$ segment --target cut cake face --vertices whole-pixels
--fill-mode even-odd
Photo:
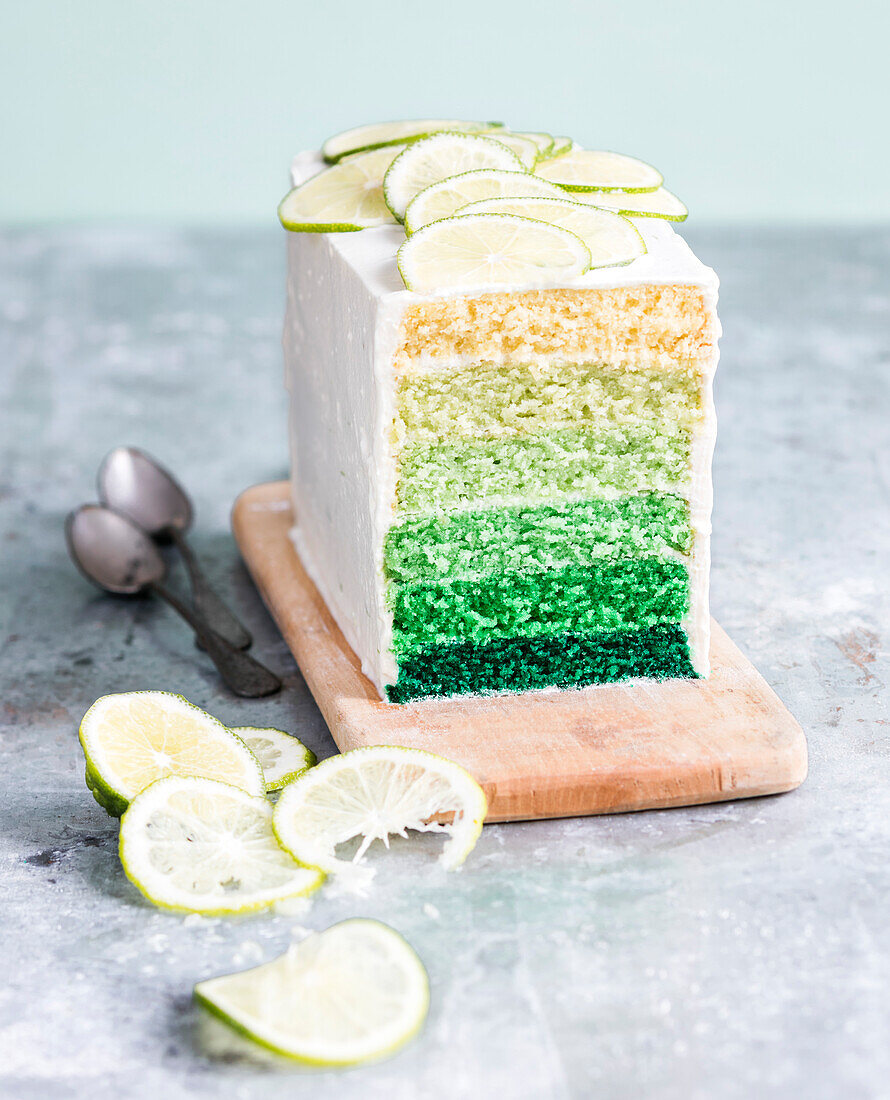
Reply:
[[[294,543],[304,565],[382,697],[396,704],[430,696],[576,687],[634,677],[689,677],[709,674],[708,588],[712,453],[715,431],[711,386],[717,358],[716,278],[666,222],[638,219],[648,252],[625,267],[595,269],[559,287],[418,295],[403,288],[393,256],[404,231],[394,225],[346,234],[289,234],[288,303],[284,342],[290,403]],[[323,167],[315,154],[294,162],[298,182]]]

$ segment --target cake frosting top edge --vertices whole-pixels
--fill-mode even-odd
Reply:
[[[669,222],[652,218],[630,218],[646,242],[647,253],[626,266],[593,269],[576,279],[555,284],[545,289],[592,289],[649,284],[672,285],[677,284],[699,286],[710,296],[715,296],[719,285],[716,273],[697,258],[685,240]],[[327,234],[332,245],[358,274],[372,295],[406,305],[419,301],[448,297],[465,297],[469,293],[463,288],[425,294],[406,290],[397,266],[395,256],[399,245],[404,239],[404,229],[398,225],[364,229],[359,232]],[[302,183],[327,167],[319,151],[305,151],[294,157],[291,166],[291,180],[293,187]],[[517,286],[511,290],[519,291],[530,288]],[[479,294],[487,292],[480,287]]]

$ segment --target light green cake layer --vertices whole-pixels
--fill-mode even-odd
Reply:
[[[486,508],[408,519],[388,530],[384,545],[384,562],[388,579],[397,583],[465,579],[582,566],[594,557],[660,555],[670,551],[688,555],[693,541],[687,502],[678,496],[646,493],[609,500],[574,501],[536,507]]]
[[[485,644],[496,639],[517,636],[529,638],[545,634],[596,633],[644,629],[660,623],[681,621],[689,606],[689,578],[685,562],[674,558],[647,557],[615,559],[594,559],[583,566],[533,573],[495,575],[477,580],[458,580],[435,584],[393,584],[388,592],[394,617],[393,627],[394,647],[398,656],[453,641]]]
[[[683,495],[688,483],[691,434],[687,430],[666,427],[661,431],[647,425],[608,431],[561,430],[539,435],[477,440],[461,439],[437,444],[408,447],[400,454],[396,498],[400,513],[432,512],[493,498],[493,503],[545,503],[568,498],[606,498],[649,491]]]
[[[539,432],[547,429],[569,427],[602,429],[635,425],[641,422],[659,422],[691,431],[701,411],[700,379],[692,368],[667,372],[651,369],[621,369],[597,363],[551,364],[543,368],[521,363],[499,364],[485,362],[443,370],[435,369],[401,376],[397,385],[396,446],[432,442],[455,435],[476,436]]]

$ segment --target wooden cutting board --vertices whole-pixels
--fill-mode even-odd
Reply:
[[[807,747],[802,729],[765,681],[716,623],[712,623],[712,674],[708,680],[632,681],[573,690],[427,700],[398,705],[381,701],[302,566],[287,534],[293,522],[286,481],[257,485],[239,496],[233,511],[233,529],[244,560],[292,652],[340,750],[375,744],[398,744],[434,751],[461,763],[482,783],[489,801],[489,821],[569,816],[697,804],[777,793],[796,788],[807,775]]]

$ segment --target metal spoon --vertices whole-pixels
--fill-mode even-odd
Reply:
[[[117,594],[134,595],[147,590],[157,594],[175,609],[192,627],[225,682],[235,694],[246,697],[259,697],[274,693],[282,687],[279,678],[249,655],[235,648],[206,624],[202,617],[181,601],[162,584],[166,571],[165,562],[153,540],[129,518],[99,504],[86,504],[70,513],[66,520],[65,531],[70,556],[84,576],[104,590]]]
[[[98,491],[102,503],[130,518],[153,538],[172,540],[181,554],[189,575],[195,607],[211,629],[238,648],[248,648],[252,642],[251,635],[210,586],[184,537],[192,522],[193,512],[189,497],[173,476],[148,454],[134,447],[118,447],[111,451],[103,461],[98,474]]]

